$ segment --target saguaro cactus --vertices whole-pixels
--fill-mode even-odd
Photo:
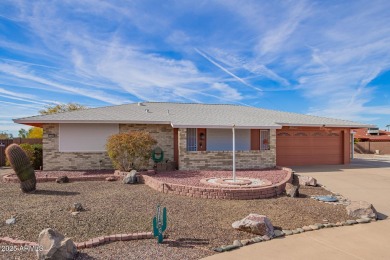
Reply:
[[[11,166],[17,175],[21,183],[20,185],[23,192],[30,192],[36,190],[36,179],[34,170],[29,159],[27,155],[19,145],[15,144],[10,144],[5,151],[6,156]]]
[[[158,241],[158,243],[162,243],[163,241],[163,233],[166,229],[167,225],[167,212],[165,206],[162,210],[162,212],[161,213],[161,208],[159,204],[157,207],[157,213],[155,217],[153,219],[153,233],[154,237],[157,237]]]

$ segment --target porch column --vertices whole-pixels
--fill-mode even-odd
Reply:
[[[236,180],[236,172],[235,157],[235,126],[234,123],[232,128],[233,140],[232,148],[233,158],[233,182],[237,181]]]

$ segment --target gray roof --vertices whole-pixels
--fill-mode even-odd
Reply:
[[[61,123],[131,123],[154,124],[170,124],[176,128],[230,128],[234,123],[237,128],[281,128],[281,126],[319,126],[360,128],[374,126],[351,121],[286,112],[277,111],[245,106],[222,104],[171,103],[153,102],[143,102],[116,106],[102,107],[76,111],[14,119],[14,122],[24,124]]]

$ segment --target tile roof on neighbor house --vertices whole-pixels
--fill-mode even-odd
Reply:
[[[385,131],[381,130],[378,131],[378,134],[372,134],[368,133],[368,129],[366,128],[361,128],[363,129],[358,129],[354,130],[355,134],[354,137],[360,139],[360,141],[382,142],[390,142],[390,132]]]
[[[155,102],[144,102],[142,103],[137,103],[114,106],[96,108],[48,115],[44,115],[15,119],[14,122],[23,124],[34,125],[40,125],[43,123],[127,123],[150,124],[170,124],[175,128],[230,128],[234,123],[237,128],[280,128],[283,126],[318,126],[359,128],[366,127],[372,127],[374,126],[351,121],[286,112],[277,111],[245,106],[222,104],[171,103]]]

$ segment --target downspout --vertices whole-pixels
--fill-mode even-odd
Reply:
[[[232,128],[233,140],[232,150],[233,160],[233,182],[236,182],[236,173],[235,156],[235,125],[234,123]]]

